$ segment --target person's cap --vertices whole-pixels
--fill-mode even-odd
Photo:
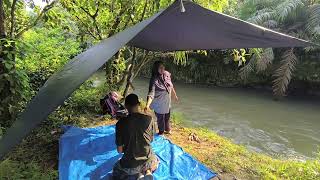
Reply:
[[[125,99],[125,105],[128,106],[132,106],[130,107],[135,106],[139,104],[140,104],[138,96],[135,94],[129,94]]]

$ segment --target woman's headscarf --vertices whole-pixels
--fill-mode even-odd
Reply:
[[[164,73],[162,74],[159,73],[159,67],[164,64],[163,63],[162,61],[156,61],[153,65],[151,78],[149,84],[149,92],[153,91],[152,90],[153,85],[154,86],[159,90],[164,90],[168,92],[169,93],[170,88],[173,86],[171,80],[171,75],[168,71],[164,71]]]
[[[171,79],[171,73],[167,72],[169,71],[164,71],[164,73],[159,76],[155,79],[154,83],[157,88],[158,89],[165,90],[169,92],[169,90],[173,85]]]

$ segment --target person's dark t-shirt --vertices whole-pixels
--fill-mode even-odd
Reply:
[[[128,117],[120,119],[116,124],[116,146],[123,146],[123,150],[124,154],[120,161],[121,166],[124,168],[134,168],[146,162],[150,159],[153,154],[150,143],[152,142],[154,133],[154,124],[152,121],[152,117],[150,116],[138,113],[132,113]]]

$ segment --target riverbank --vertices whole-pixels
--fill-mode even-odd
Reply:
[[[181,125],[182,118],[179,114],[174,114],[172,119],[176,125],[173,125],[173,134],[165,137],[182,148],[208,167],[219,174],[222,179],[311,179],[320,179],[320,159],[303,162],[292,160],[284,160],[274,159],[268,156],[248,151],[245,147],[234,144],[229,140],[220,136],[213,132],[202,128],[186,128]],[[30,136],[23,141],[23,143],[10,154],[7,159],[0,164],[0,179],[58,179],[58,140],[62,133],[61,128],[54,128],[54,125],[46,123],[33,132]],[[111,125],[116,122],[106,118],[95,118],[93,114],[78,115],[77,122],[78,126],[87,127],[92,127],[104,125]]]
[[[319,159],[306,161],[305,162],[288,159],[276,159],[266,155],[249,151],[243,146],[237,145],[228,139],[224,138],[209,130],[201,128],[186,128],[178,124],[174,129],[174,133],[168,137],[172,141],[182,147],[185,151],[189,153],[207,166],[221,175],[223,179],[267,179],[320,179],[320,163]],[[179,116],[174,118],[179,118]]]
[[[266,92],[262,90],[258,90],[239,88],[224,88],[214,87],[214,88],[196,85],[187,84],[176,82],[175,85],[179,98],[179,102],[173,104],[173,112],[179,112],[185,115],[184,124],[189,127],[205,127],[224,137],[231,139],[234,143],[243,145],[253,151],[267,154],[273,157],[280,157],[298,159],[302,160],[316,157],[318,146],[320,143],[320,132],[318,128],[320,126],[318,106],[320,108],[320,101],[315,98],[307,97],[286,97],[279,101],[274,101],[271,93]],[[144,79],[136,78],[133,84],[135,88],[134,92],[141,97],[145,97],[147,93],[147,89],[148,79]]]
[[[183,125],[184,117],[178,113],[174,113],[172,119],[174,123],[172,135],[167,136],[171,141],[181,147],[201,162],[214,171],[220,174],[223,179],[320,179],[320,158],[303,162],[289,159],[276,159],[269,156],[253,152],[248,150],[242,146],[234,144],[231,140],[218,135],[212,131],[201,128],[188,128]],[[116,122],[107,117],[102,118],[97,116],[99,110],[98,99],[107,91],[106,87],[100,86],[92,89],[92,82],[87,82],[77,91],[43,123],[28,136],[15,150],[10,153],[4,161],[0,163],[0,179],[58,179],[58,160],[59,138],[63,133],[61,127],[63,125],[72,125],[80,127],[90,127],[113,124]]]

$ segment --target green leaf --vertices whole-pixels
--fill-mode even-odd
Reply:
[[[5,63],[5,67],[10,70],[13,66],[13,64],[9,63]]]
[[[11,7],[11,3],[10,0],[4,0],[4,4],[8,7]]]

